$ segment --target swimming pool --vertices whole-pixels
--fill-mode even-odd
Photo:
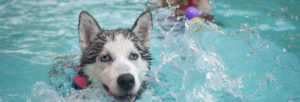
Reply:
[[[164,101],[169,102],[222,101],[300,101],[300,89],[298,86],[300,83],[300,41],[299,6],[300,2],[295,0],[284,0],[286,1],[274,0],[265,1],[257,0],[220,0],[212,2],[212,13],[216,18],[216,20],[223,23],[225,27],[218,27],[214,25],[210,25],[202,32],[193,32],[188,29],[180,28],[185,25],[181,23],[176,23],[175,27],[167,27],[163,25],[168,22],[160,21],[161,15],[169,15],[162,9],[157,9],[152,11],[154,15],[154,26],[151,45],[151,52],[154,59],[152,62],[151,71],[154,77],[152,87],[143,95],[143,99],[139,102]],[[68,66],[78,64],[80,52],[78,44],[77,27],[79,12],[84,9],[88,11],[96,18],[98,22],[103,28],[110,29],[121,27],[130,27],[138,15],[144,10],[146,2],[142,0],[103,0],[99,1],[87,0],[83,1],[77,0],[68,0],[64,1],[58,0],[2,0],[0,3],[0,59],[0,101],[39,101],[68,101],[81,100],[74,97],[84,93],[78,93],[74,92],[66,95],[63,93],[70,89],[68,75],[73,75]],[[104,101],[106,97],[96,96],[85,99],[87,101]],[[53,68],[60,68],[59,73],[55,77],[49,76]],[[64,87],[56,88],[63,83]]]

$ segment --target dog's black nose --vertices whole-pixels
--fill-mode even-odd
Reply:
[[[134,86],[135,84],[135,80],[133,75],[129,74],[122,74],[124,75],[120,75],[117,80],[117,82],[119,86],[122,90],[127,91],[131,90]]]

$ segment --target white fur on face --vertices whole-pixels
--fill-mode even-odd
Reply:
[[[93,82],[99,82],[108,86],[110,91],[115,95],[116,95],[120,96],[125,94],[119,87],[117,83],[117,78],[121,75],[127,73],[129,73],[133,75],[135,79],[135,85],[133,89],[132,89],[130,93],[132,94],[136,94],[139,89],[141,84],[144,79],[144,74],[145,76],[147,69],[148,71],[148,62],[144,60],[142,60],[141,56],[138,52],[138,51],[135,47],[133,42],[131,40],[124,37],[123,34],[116,34],[115,38],[114,40],[110,39],[108,39],[106,44],[104,45],[103,50],[97,57],[97,59],[95,63],[86,65],[85,72]],[[100,61],[100,57],[104,55],[109,55],[112,59],[112,61],[108,62],[102,62]],[[137,60],[133,60],[129,59],[129,57],[131,53],[135,53],[139,55],[138,59]]]

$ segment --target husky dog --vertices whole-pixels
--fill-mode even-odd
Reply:
[[[73,87],[76,89],[80,89],[88,87],[91,83],[100,83],[107,92],[109,96],[113,96],[118,100],[132,100],[140,98],[140,96],[145,88],[146,84],[145,85],[144,77],[149,69],[151,57],[149,51],[152,28],[152,15],[150,11],[144,11],[137,19],[131,29],[125,29],[105,30],[101,28],[93,17],[86,11],[82,11],[80,14],[78,29],[80,47],[82,51],[82,56],[80,62],[80,70],[73,80]],[[83,80],[85,82],[79,82]]]

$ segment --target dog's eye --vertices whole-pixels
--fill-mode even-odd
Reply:
[[[105,55],[103,56],[99,59],[103,62],[107,62],[111,60],[111,57],[109,55]]]
[[[130,56],[131,61],[132,60],[136,60],[138,57],[138,55],[134,53],[131,53]]]

